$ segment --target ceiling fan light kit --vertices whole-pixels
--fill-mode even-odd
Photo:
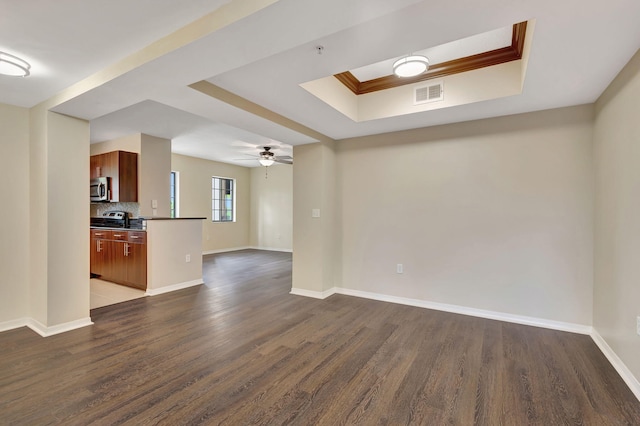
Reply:
[[[274,164],[275,160],[274,155],[274,153],[270,151],[272,147],[266,146],[265,145],[264,150],[265,151],[260,152],[259,163],[264,166],[268,167]]]
[[[429,66],[429,62],[427,57],[419,55],[411,55],[402,58],[396,61],[393,65],[393,71],[396,76],[401,77],[413,77],[426,72]]]
[[[10,76],[21,77],[25,77],[30,75],[30,71],[31,65],[27,62],[13,55],[0,51],[0,74]]]
[[[266,167],[268,167],[274,164],[275,161],[273,159],[267,158],[260,158],[259,161],[260,164]]]

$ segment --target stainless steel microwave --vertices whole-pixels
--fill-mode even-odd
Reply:
[[[92,178],[90,181],[90,201],[95,202],[106,201],[110,201],[110,177],[100,177],[98,178]]]

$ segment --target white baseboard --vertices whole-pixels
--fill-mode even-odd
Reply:
[[[293,250],[291,249],[280,248],[266,247],[262,247],[252,246],[251,249],[268,251],[285,252],[292,253]]]
[[[640,383],[624,363],[596,330],[594,329],[591,334],[593,340],[618,373],[622,378],[639,401],[640,399]]]
[[[270,251],[287,252],[291,253],[293,249],[288,249],[268,247],[248,246],[244,246],[242,247],[228,248],[215,250],[203,251],[203,255],[223,253],[250,249],[259,250]]]
[[[422,300],[393,296],[337,287],[321,292],[316,292],[292,287],[291,294],[321,299],[326,298],[334,294],[340,294],[393,303],[424,308],[477,317],[545,328],[562,331],[566,331],[581,334],[590,335],[593,327],[585,325],[550,320],[538,318],[485,310]]]
[[[81,319],[53,326],[46,326],[42,324],[38,321],[34,319],[30,318],[26,326],[28,327],[43,337],[47,337],[69,331],[88,326],[93,324],[90,317]]]
[[[235,251],[250,249],[252,247],[246,246],[242,246],[244,247],[227,248],[214,250],[205,251],[201,254],[206,255],[213,254],[230,252]]]
[[[538,318],[479,309],[428,301],[424,300],[385,295],[350,289],[334,287],[335,293],[388,302],[442,311],[507,322],[533,326],[588,335],[591,334],[592,327],[586,325],[556,321]]]
[[[205,284],[202,278],[198,279],[189,281],[153,289],[146,289],[146,296],[153,296],[166,293],[183,289],[198,285]]]
[[[291,288],[290,294],[319,299],[324,299],[336,293],[335,292],[334,289],[332,289],[322,292],[318,292],[304,289],[296,288]]]
[[[21,318],[0,323],[0,332],[8,331],[14,329],[28,326],[30,319],[25,317],[26,318]]]

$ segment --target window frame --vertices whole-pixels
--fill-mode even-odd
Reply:
[[[170,174],[170,218],[179,218],[179,172],[175,171],[171,171]]]
[[[232,223],[236,222],[236,199],[237,195],[236,184],[236,179],[228,177],[218,176],[212,176],[211,181],[211,219],[212,223]],[[220,212],[216,220],[216,211]],[[218,208],[216,208],[216,201],[218,201]],[[228,194],[223,194],[223,191],[230,193]],[[226,195],[230,196],[230,199],[227,199]],[[216,186],[216,179],[218,185]]]

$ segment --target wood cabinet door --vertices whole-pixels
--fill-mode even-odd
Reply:
[[[118,151],[118,164],[119,202],[138,202],[138,154],[124,151]]]
[[[103,276],[107,265],[106,258],[106,253],[105,240],[93,238],[91,240],[90,269],[91,273],[99,276]]]
[[[109,241],[112,232],[108,230],[101,230],[93,229],[89,232],[91,236],[90,240],[91,244],[90,253],[90,273],[106,278],[111,275],[112,259],[113,258],[111,241]]]
[[[94,178],[101,177],[102,167],[102,159],[100,155],[94,155],[90,157],[90,178]]]
[[[126,278],[127,258],[126,254],[127,246],[127,241],[118,241],[114,240],[110,242],[113,248],[112,253],[113,253],[112,262],[112,267],[110,276],[110,280],[117,283],[124,284],[126,283]]]
[[[146,262],[147,258],[146,253],[146,244],[136,243],[128,243],[127,258],[127,265],[126,272],[127,276],[126,280],[128,284],[144,290],[147,288],[147,271]]]

